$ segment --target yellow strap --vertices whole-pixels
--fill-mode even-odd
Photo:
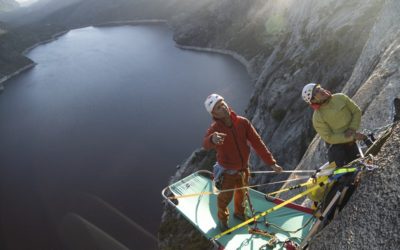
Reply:
[[[201,193],[196,193],[188,194],[184,195],[174,196],[167,197],[167,199],[173,200],[182,198],[186,198],[198,196],[204,195],[219,194],[216,192],[199,192]]]
[[[355,172],[359,169],[355,168],[338,168],[340,169],[336,169],[333,173],[333,175],[337,175],[345,173],[354,172]]]
[[[277,210],[294,201],[323,186],[327,184],[330,180],[328,178],[327,180],[318,183],[318,184],[311,188],[285,201],[280,204],[269,209],[245,221],[213,237],[212,240],[216,240],[225,235],[240,228],[249,224],[254,221],[256,221],[260,218],[267,215],[272,212]]]
[[[273,195],[284,192],[288,191],[302,187],[315,184],[315,182],[312,183],[311,184],[309,180],[305,182],[294,186],[279,190],[269,193],[265,194],[268,195]],[[336,169],[336,163],[334,162],[330,162],[328,166],[323,169],[319,171],[316,171],[317,177],[319,173],[324,173],[324,177],[325,175],[329,175],[333,174],[328,170],[332,170],[332,172],[335,167]],[[328,174],[326,173],[328,172]]]

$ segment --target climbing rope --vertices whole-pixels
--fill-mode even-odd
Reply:
[[[228,192],[234,191],[237,190],[252,188],[270,185],[278,184],[282,183],[291,182],[309,179],[309,177],[301,177],[303,178],[298,178],[280,181],[273,182],[246,186],[237,188],[221,190],[211,192],[203,192],[190,194],[174,196],[167,197],[167,199],[171,199],[172,200],[176,199],[193,197],[197,196],[208,195],[218,195],[219,193]]]

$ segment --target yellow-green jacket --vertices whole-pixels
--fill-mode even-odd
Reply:
[[[330,144],[346,143],[354,140],[353,136],[349,137],[345,137],[344,132],[349,128],[356,130],[358,130],[360,125],[361,117],[361,110],[355,102],[350,99],[347,95],[340,93],[336,93],[338,94],[333,94],[329,101],[321,105],[319,109],[314,111],[313,118],[313,125],[318,134],[322,137],[323,140]]]

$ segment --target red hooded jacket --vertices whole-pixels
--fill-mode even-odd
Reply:
[[[220,165],[227,169],[233,169],[238,170],[247,168],[250,154],[250,147],[248,143],[249,142],[260,158],[268,165],[274,165],[276,162],[271,153],[261,139],[257,132],[248,119],[237,115],[231,110],[231,118],[233,125],[230,127],[226,126],[222,120],[216,120],[211,125],[204,138],[203,147],[207,150],[216,149],[217,153],[217,160]],[[211,139],[214,132],[224,133],[227,135],[222,145],[214,145]]]

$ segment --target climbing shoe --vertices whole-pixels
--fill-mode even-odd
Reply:
[[[234,214],[234,218],[235,218],[243,222],[246,221],[246,217],[242,214]]]
[[[223,232],[230,229],[227,223],[228,222],[225,222],[219,221],[219,228],[221,232]]]

